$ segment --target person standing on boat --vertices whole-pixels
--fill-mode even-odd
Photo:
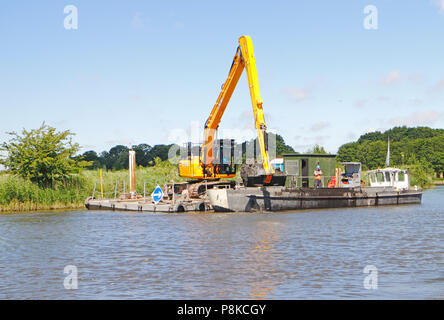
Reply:
[[[318,166],[317,164],[316,169],[314,172],[314,186],[315,188],[319,188],[322,187],[322,172],[319,165]]]

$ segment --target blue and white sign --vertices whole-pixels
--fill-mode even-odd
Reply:
[[[155,204],[159,203],[162,199],[164,194],[163,193],[162,189],[158,184],[151,195],[152,198]]]

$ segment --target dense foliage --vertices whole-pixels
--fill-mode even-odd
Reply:
[[[4,172],[0,174],[0,211],[19,211],[43,209],[55,209],[78,208],[84,207],[84,203],[85,199],[93,194],[93,190],[96,190],[95,196],[100,197],[99,170],[83,170],[79,173],[70,175],[62,183],[58,184],[51,188],[45,188],[22,177]],[[149,196],[157,184],[162,185],[172,180],[177,181],[183,180],[178,175],[177,167],[168,161],[162,161],[158,158],[155,158],[153,166],[145,168],[139,166],[136,170],[137,193],[143,194],[144,189]],[[103,171],[103,187],[104,197],[114,197],[115,191],[117,185],[117,198],[124,189],[128,187],[128,172],[125,170],[117,171]]]
[[[328,153],[324,148],[324,147],[317,144],[315,145],[314,146],[314,147],[306,151],[308,152],[305,153],[312,154],[328,154]]]
[[[0,163],[6,167],[8,171],[45,187],[54,186],[67,178],[74,173],[78,173],[80,169],[88,165],[88,163],[79,159],[72,159],[80,148],[78,144],[72,142],[73,133],[68,130],[59,132],[54,128],[43,123],[40,128],[31,130],[30,131],[23,129],[21,134],[14,132],[7,133],[11,136],[10,142],[4,142],[0,148],[6,155],[0,158]]]
[[[399,142],[407,140],[426,139],[444,135],[444,129],[434,129],[427,127],[409,127],[403,126],[401,127],[395,127],[382,133],[383,132],[377,131],[368,133],[363,135],[359,138],[357,142],[361,143],[365,141],[382,141],[387,142],[388,138],[393,142]]]
[[[272,133],[268,133],[268,140],[271,141],[275,138],[276,156],[280,156],[287,153],[295,153],[294,149],[290,146],[286,144],[285,143],[284,139],[281,135]],[[244,158],[245,158],[246,150],[249,148],[257,148],[258,144],[257,138],[249,141],[246,141],[242,143],[242,153]],[[269,147],[270,149],[272,146],[270,142]],[[255,144],[252,147],[251,144]]]
[[[91,169],[104,168],[108,170],[120,170],[128,168],[128,156],[130,148],[129,147],[121,145],[116,145],[108,151],[104,151],[99,154],[92,150],[84,152],[81,157],[84,161],[88,161],[92,164],[87,168]],[[144,167],[149,167],[155,164],[154,159],[158,158],[162,161],[168,160],[169,151],[173,144],[167,145],[162,144],[153,146],[153,147],[148,144],[143,143],[138,145],[133,145],[130,149],[136,151],[136,165]],[[281,155],[285,153],[293,153],[294,151],[292,147],[285,144],[283,137],[277,134],[276,137],[276,155]],[[242,143],[243,153],[245,156],[246,149],[246,145],[257,141],[256,140],[247,141]],[[274,135],[271,132],[269,136]]]
[[[424,176],[433,173],[437,176],[444,172],[444,130],[425,127],[407,128],[409,127],[396,127],[384,132],[373,132],[363,135],[355,142],[345,144],[340,147],[338,151],[338,161],[342,162],[351,161],[358,161],[362,163],[364,170],[374,169],[385,166],[385,161],[387,152],[388,140],[390,136],[390,166],[408,167],[417,172]]]
[[[116,145],[108,151],[104,151],[99,154],[92,150],[84,152],[82,156],[84,160],[92,162],[88,168],[91,169],[104,168],[108,170],[120,170],[128,168],[129,152],[130,148],[122,145]],[[132,146],[131,148],[136,151],[136,165],[146,167],[155,165],[155,159],[158,158],[162,161],[168,160],[168,152],[173,145],[156,145],[153,147],[147,144],[142,143],[142,144]]]

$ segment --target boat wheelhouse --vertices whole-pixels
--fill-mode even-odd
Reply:
[[[408,170],[404,170],[396,168],[384,168],[382,169],[371,170],[367,172],[368,181],[371,188],[372,187],[393,188],[399,190],[408,190],[410,185],[410,175]]]

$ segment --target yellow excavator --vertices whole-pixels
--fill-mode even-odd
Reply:
[[[245,186],[285,185],[285,175],[281,173],[276,174],[270,163],[268,151],[268,142],[260,92],[256,65],[252,42],[250,36],[241,36],[239,40],[239,45],[236,51],[229,73],[215,104],[205,124],[202,146],[194,149],[191,143],[187,143],[185,156],[179,161],[179,176],[194,179],[198,182],[203,181],[209,182],[216,181],[222,178],[232,178],[236,176],[236,167],[234,161],[234,140],[215,140],[218,127],[224,112],[244,69],[246,70],[257,132],[257,137],[262,161],[241,165],[241,175]],[[228,158],[223,156],[226,149],[230,150]]]

